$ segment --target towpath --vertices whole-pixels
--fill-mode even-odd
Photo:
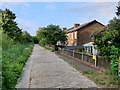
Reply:
[[[32,55],[30,57],[24,69],[22,76],[18,82],[19,83],[15,86],[18,88],[93,88],[98,86],[93,82],[88,79],[79,72],[76,70],[66,62],[61,59],[54,53],[47,50],[42,47],[38,46],[40,45],[35,45],[33,49]]]

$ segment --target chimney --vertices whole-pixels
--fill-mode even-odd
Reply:
[[[63,31],[67,30],[67,28],[63,28]]]
[[[81,25],[79,24],[74,24],[74,28],[76,28]]]

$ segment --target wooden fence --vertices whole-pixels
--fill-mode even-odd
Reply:
[[[96,62],[93,58],[93,55],[87,54],[80,52],[76,52],[73,50],[66,49],[62,48],[64,49],[59,48],[58,51],[59,49],[59,53],[61,53],[65,55],[70,56],[73,58],[75,58],[84,62],[86,62],[92,65],[94,65],[98,67],[102,67],[106,69],[110,69],[110,61],[105,60],[104,58],[100,56],[96,56]],[[53,45],[45,45],[49,48],[55,48],[55,46]]]
[[[81,52],[76,52],[73,50],[63,49],[60,51],[58,52],[72,57],[82,61],[85,62],[86,62],[92,65],[96,65],[98,67],[102,67],[106,69],[110,69],[110,61],[105,60],[104,58],[100,56],[96,56],[96,63],[94,59],[93,60],[93,55],[86,54]]]

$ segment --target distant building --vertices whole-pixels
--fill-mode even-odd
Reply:
[[[90,37],[93,32],[93,30],[95,30],[99,28],[105,28],[105,26],[99,22],[95,20],[92,21],[81,25],[79,24],[74,24],[74,27],[67,29],[68,28],[63,28],[64,31],[66,31],[68,37],[67,46],[73,46],[82,45],[93,41],[91,39]]]

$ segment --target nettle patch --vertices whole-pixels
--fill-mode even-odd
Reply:
[[[28,58],[32,51],[32,49],[34,45],[32,44],[19,44],[21,43],[14,45],[11,47],[6,49],[6,47],[2,52],[2,87],[4,90],[9,89],[14,89],[17,82],[17,80],[19,77],[26,62]],[[28,48],[30,49],[25,49]]]

